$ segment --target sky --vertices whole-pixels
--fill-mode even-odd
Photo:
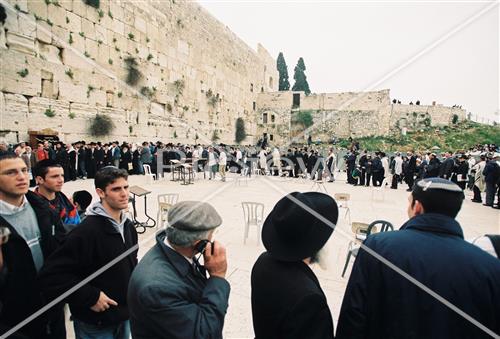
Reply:
[[[420,100],[423,105],[435,102],[445,105],[460,105],[473,115],[500,122],[499,107],[499,3],[488,1],[338,1],[316,0],[306,1],[198,0],[200,4],[255,50],[259,42],[277,59],[279,52],[283,52],[288,68],[291,86],[293,86],[293,70],[299,57],[303,57],[306,65],[306,75],[312,92],[319,93],[391,89],[391,99],[397,99],[404,103]]]

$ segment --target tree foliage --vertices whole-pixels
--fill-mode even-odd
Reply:
[[[304,91],[307,96],[311,93],[305,72],[306,68],[303,58],[301,58],[303,57],[299,58],[298,62],[294,70],[294,77],[295,83],[292,89],[294,91]]]
[[[280,52],[278,57],[277,60],[277,69],[279,73],[279,91],[288,91],[290,88],[288,69],[282,52]]]
[[[310,111],[299,111],[297,114],[296,121],[301,124],[306,128],[307,128],[314,124],[312,115]]]
[[[128,57],[124,60],[126,65],[127,71],[126,83],[132,86],[134,86],[138,83],[142,76],[141,72],[138,69],[138,64],[135,58],[131,57]]]
[[[246,138],[246,134],[245,129],[244,122],[243,118],[239,117],[236,121],[235,140],[237,144],[239,144]]]

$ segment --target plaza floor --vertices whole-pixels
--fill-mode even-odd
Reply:
[[[319,190],[310,180],[286,179],[275,177],[253,177],[247,181],[237,180],[237,174],[228,174],[228,181],[196,179],[193,185],[182,185],[178,182],[170,181],[170,177],[164,180],[151,182],[145,176],[130,176],[129,181],[130,185],[138,185],[152,192],[147,197],[149,215],[156,219],[157,207],[157,195],[164,193],[179,193],[179,200],[194,200],[210,202],[224,219],[215,237],[226,246],[228,258],[228,271],[227,278],[231,285],[231,292],[224,330],[224,338],[248,338],[253,337],[250,296],[250,273],[255,260],[266,249],[257,242],[258,236],[256,228],[250,229],[249,238],[244,245],[244,222],[241,202],[246,201],[259,202],[265,204],[264,217],[268,214],[279,199],[289,192]],[[379,219],[390,221],[397,230],[407,219],[407,185],[400,185],[397,190],[374,191],[373,187],[355,187],[345,183],[345,174],[340,174],[336,182],[323,184],[329,194],[342,193],[350,193],[349,209],[352,221],[369,222]],[[343,210],[341,208],[341,216],[329,243],[329,268],[325,271],[317,267],[313,268],[317,275],[328,299],[329,305],[336,325],[352,262],[344,278],[341,277],[349,242],[354,238]],[[466,198],[458,219],[463,228],[466,240],[488,233],[500,233],[500,211],[470,202],[471,192],[467,191]],[[76,190],[86,189],[97,199],[91,179],[65,183],[64,191],[69,197]],[[139,257],[155,244],[154,236],[156,229],[149,229],[139,236],[140,248]],[[143,197],[138,202],[138,220],[144,220]],[[68,338],[72,335],[72,325],[68,324]]]

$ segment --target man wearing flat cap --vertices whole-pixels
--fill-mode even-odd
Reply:
[[[262,231],[262,240],[266,250],[257,260],[252,270],[251,279],[251,295],[253,322],[256,339],[303,338],[333,338],[334,328],[331,314],[324,294],[317,278],[309,266],[317,262],[322,266],[325,245],[333,232],[338,216],[338,207],[334,199],[323,193],[313,192],[301,193],[295,192],[286,196],[279,201],[265,220]]]
[[[381,233],[368,236],[358,254],[348,283],[340,313],[336,338],[483,338],[496,337],[493,333],[500,333],[500,283],[500,265],[497,258],[464,240],[463,232],[460,225],[455,219],[461,207],[464,197],[462,189],[451,181],[440,178],[428,178],[416,182],[409,197],[408,213],[409,219],[398,231]],[[455,306],[468,316],[462,316],[449,307]],[[402,272],[395,271],[388,263],[398,267]],[[420,286],[409,280],[410,277],[419,282]],[[368,252],[374,251],[383,260]],[[443,300],[436,299],[435,294],[439,295]],[[480,325],[471,322],[471,317]]]
[[[222,219],[212,206],[205,202],[185,201],[175,205],[169,210],[167,229],[157,234],[157,244],[147,252],[134,271],[129,284],[128,301],[130,308],[131,328],[133,339],[150,338],[178,338],[187,339],[222,338],[224,319],[228,306],[230,287],[225,278],[227,267],[225,248],[217,241],[211,243],[215,228],[221,225]],[[199,262],[202,256],[204,260],[204,267]]]

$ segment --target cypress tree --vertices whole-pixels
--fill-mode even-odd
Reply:
[[[277,69],[279,73],[279,91],[288,91],[290,88],[289,78],[287,66],[282,52],[280,52],[278,57],[277,60]]]
[[[307,96],[311,93],[305,72],[306,68],[304,61],[302,57],[300,57],[294,70],[294,77],[295,83],[292,89],[294,91],[304,91]]]

